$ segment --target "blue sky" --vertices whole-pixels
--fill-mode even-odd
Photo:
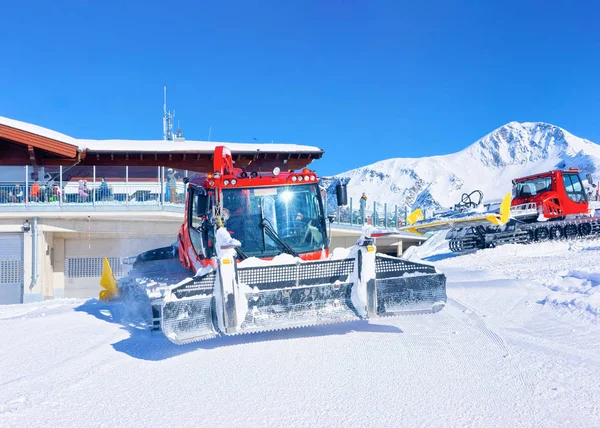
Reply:
[[[597,23],[600,7],[592,2],[529,2],[425,1],[413,2],[345,1],[111,2],[51,2],[39,1],[5,2],[2,7],[0,82],[0,115],[41,125],[81,138],[161,139],[162,135],[162,87],[168,85],[169,107],[175,109],[186,139],[206,139],[211,126],[213,140],[287,142],[315,145],[327,150],[324,158],[313,165],[321,175],[328,175],[391,157],[415,157],[455,152],[508,121],[545,121],[561,126],[579,136],[600,143],[600,32]]]

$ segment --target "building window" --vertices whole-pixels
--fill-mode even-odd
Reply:
[[[103,257],[99,257],[95,258],[66,258],[66,278],[78,278],[101,277],[103,266]],[[108,260],[114,275],[117,277],[123,275],[122,263],[119,257],[109,257]]]

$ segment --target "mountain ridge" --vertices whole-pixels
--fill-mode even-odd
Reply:
[[[430,211],[458,203],[462,193],[478,189],[483,191],[485,199],[498,199],[511,189],[511,181],[515,178],[553,169],[576,167],[597,177],[600,173],[600,145],[574,135],[562,128],[545,122],[518,122],[512,121],[496,129],[459,151],[449,154],[418,158],[395,158],[383,160],[338,174],[323,181],[328,188],[328,203],[330,208],[335,207],[335,184],[342,182],[347,184],[349,197],[353,198],[354,208],[358,208],[358,200],[363,190],[371,202],[386,203],[390,206],[397,205],[411,210],[419,207]]]

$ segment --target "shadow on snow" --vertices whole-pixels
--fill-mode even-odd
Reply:
[[[452,258],[467,254],[469,254],[466,252],[462,253],[458,253],[450,252],[448,253],[442,253],[426,257],[425,257],[421,260],[429,262],[434,262]]]
[[[198,350],[210,350],[218,348],[264,342],[341,335],[356,332],[389,333],[404,333],[399,327],[389,325],[372,324],[365,320],[361,320],[316,326],[295,328],[276,331],[245,334],[233,336],[222,336],[207,340],[183,345],[176,345],[171,342],[160,332],[151,332],[141,313],[133,311],[122,302],[103,302],[96,299],[91,299],[74,309],[75,311],[84,312],[106,322],[117,324],[129,332],[130,336],[112,345],[115,350],[126,354],[134,358],[151,361],[159,361]]]

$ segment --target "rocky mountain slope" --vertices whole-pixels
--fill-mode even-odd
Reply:
[[[418,207],[431,211],[443,207],[451,206],[460,200],[461,193],[479,189],[483,191],[485,199],[500,198],[511,189],[511,179],[550,169],[576,167],[593,174],[597,181],[600,174],[600,145],[573,135],[561,128],[547,123],[523,123],[511,122],[495,130],[459,152],[447,155],[418,158],[397,158],[385,160],[340,174],[323,181],[328,188],[328,198],[330,209],[335,205],[335,184],[341,181],[347,183],[349,197],[353,198],[355,209],[363,191],[368,194],[370,207],[373,201],[380,203],[387,202],[388,206],[407,206],[409,210]]]

